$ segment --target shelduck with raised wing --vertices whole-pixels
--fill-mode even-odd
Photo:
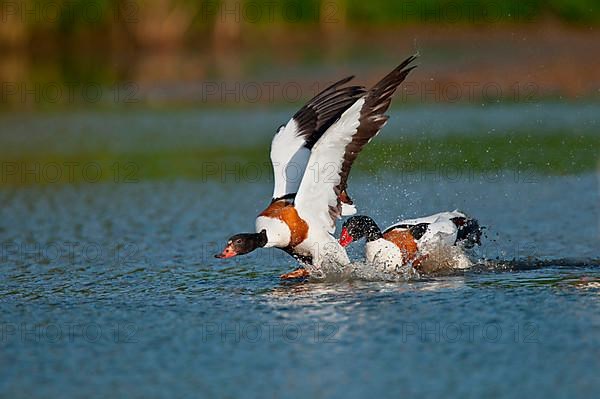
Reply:
[[[417,58],[412,55],[369,90],[359,86],[343,86],[353,78],[345,78],[328,87],[312,99],[295,114],[287,124],[281,126],[272,140],[271,156],[274,172],[274,190],[270,205],[256,217],[256,233],[237,234],[229,238],[223,251],[215,257],[227,258],[248,253],[258,248],[275,247],[280,248],[314,271],[318,270],[326,260],[342,265],[348,264],[349,260],[345,251],[332,234],[335,230],[335,221],[343,215],[355,214],[356,210],[347,192],[347,181],[352,164],[361,150],[386,124],[388,116],[384,114],[389,107],[393,93],[415,66],[409,65]],[[310,273],[305,269],[300,269],[281,277],[290,278],[306,276]],[[300,170],[302,179],[295,178]]]

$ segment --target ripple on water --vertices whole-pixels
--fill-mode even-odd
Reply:
[[[200,392],[235,398],[249,392],[279,396],[342,396],[349,388],[358,396],[518,396],[571,397],[574,386],[582,397],[592,397],[599,389],[597,376],[600,317],[600,263],[597,259],[597,229],[588,216],[598,212],[598,200],[588,195],[596,176],[544,178],[544,186],[482,180],[431,185],[428,181],[411,185],[410,198],[399,198],[398,190],[389,190],[391,176],[353,182],[355,202],[367,205],[373,192],[383,192],[389,206],[362,209],[383,224],[444,209],[461,208],[476,216],[492,236],[477,251],[472,269],[405,280],[397,276],[383,276],[359,261],[330,281],[281,282],[277,276],[298,266],[281,251],[266,250],[226,261],[212,258],[228,235],[252,228],[252,219],[262,205],[255,198],[268,198],[271,188],[269,182],[231,186],[191,181],[19,188],[0,190],[5,212],[0,220],[0,236],[3,244],[0,293],[2,325],[16,328],[13,336],[3,329],[2,354],[10,368],[3,369],[6,396],[123,396],[132,392],[151,397],[170,385],[169,396],[192,396]],[[581,233],[555,240],[556,215],[564,215],[560,228]],[[351,248],[352,259],[362,259],[362,247]],[[575,202],[584,214],[568,209]],[[58,327],[63,336],[50,340]],[[23,324],[28,329],[23,336],[19,330]],[[69,242],[78,244],[71,253]]]

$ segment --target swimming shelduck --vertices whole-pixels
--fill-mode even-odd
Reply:
[[[425,217],[401,221],[389,227],[382,232],[373,219],[367,216],[354,216],[348,219],[343,225],[339,242],[344,248],[352,242],[365,237],[365,257],[367,262],[382,268],[384,272],[396,272],[411,275],[416,270],[422,272],[429,272],[438,271],[442,268],[464,269],[470,266],[470,261],[461,249],[474,247],[475,243],[479,245],[482,231],[477,220],[470,218],[463,213],[456,210],[452,212],[444,212]],[[429,259],[434,254],[442,254],[443,258]]]
[[[237,234],[229,238],[223,251],[215,257],[228,258],[248,253],[258,248],[277,247],[290,254],[305,267],[281,276],[285,278],[304,277],[321,270],[324,261],[330,261],[340,265],[348,265],[349,259],[345,250],[334,237],[335,221],[343,215],[351,215],[357,212],[346,190],[348,177],[352,164],[361,150],[386,124],[388,116],[384,114],[389,107],[392,95],[414,67],[409,65],[417,58],[412,55],[369,90],[359,86],[342,87],[353,78],[352,76],[341,80],[328,87],[312,99],[297,112],[288,123],[280,127],[272,140],[271,157],[274,173],[274,190],[270,205],[256,217],[256,233]]]

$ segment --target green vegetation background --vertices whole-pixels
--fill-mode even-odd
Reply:
[[[597,0],[410,0],[406,1],[386,0],[242,0],[240,4],[245,8],[240,15],[248,15],[247,22],[257,25],[272,23],[271,14],[266,18],[266,9],[272,10],[272,17],[282,23],[317,23],[329,13],[342,17],[345,22],[354,25],[387,24],[407,24],[417,22],[455,22],[480,23],[506,21],[524,22],[545,16],[551,16],[572,23],[590,24],[600,22],[600,7]],[[191,26],[192,32],[210,28],[219,17],[217,6],[225,0],[162,0],[158,2],[134,0],[70,0],[61,6],[70,11],[57,13],[58,21],[48,22],[43,15],[53,15],[56,4],[62,4],[54,0],[34,0],[16,3],[19,11],[38,10],[38,15],[26,13],[27,29],[60,35],[69,35],[85,30],[101,30],[107,26],[122,23],[124,18],[115,18],[120,13],[121,17],[130,16],[134,19],[141,17],[137,12],[158,3],[167,10],[175,7],[183,7],[189,14],[194,16]],[[2,9],[5,14],[16,12],[6,5],[14,2],[2,0]],[[238,1],[229,0],[230,8]]]

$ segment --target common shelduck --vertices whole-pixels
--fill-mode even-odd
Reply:
[[[229,238],[223,251],[215,257],[227,258],[248,253],[260,247],[277,247],[288,253],[313,271],[319,271],[325,260],[344,266],[350,262],[345,250],[334,237],[335,221],[343,215],[351,215],[357,212],[347,192],[347,181],[352,164],[361,150],[386,124],[388,117],[385,113],[397,88],[415,66],[409,65],[417,58],[412,55],[369,90],[359,86],[344,86],[353,76],[341,80],[328,87],[312,99],[297,112],[288,123],[279,128],[272,141],[270,154],[274,172],[274,190],[270,205],[256,217],[256,233],[237,234]],[[310,271],[303,267],[280,277],[293,278],[309,276]]]
[[[373,219],[367,216],[354,216],[348,219],[343,225],[339,242],[344,248],[352,242],[365,237],[366,241],[365,250],[365,257],[368,263],[381,267],[385,272],[411,273],[415,270],[427,272],[436,271],[443,267],[448,268],[467,268],[471,263],[462,251],[443,251],[451,247],[470,248],[476,244],[480,245],[482,231],[477,220],[469,217],[463,213],[456,210],[452,212],[444,212],[425,217],[401,221],[389,227],[382,232]],[[429,259],[435,262],[426,262],[433,253],[446,254],[446,259]]]

